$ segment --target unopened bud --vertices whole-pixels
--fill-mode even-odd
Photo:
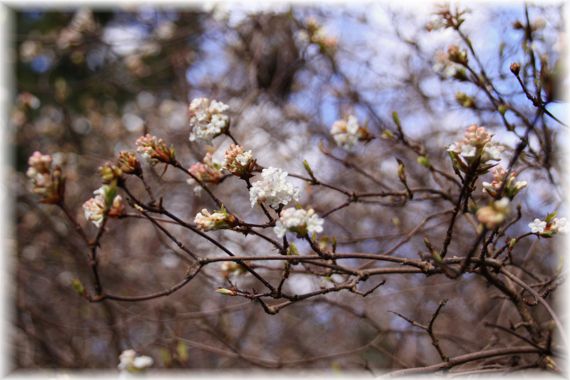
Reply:
[[[99,168],[99,172],[102,178],[103,183],[108,184],[112,183],[112,182],[117,180],[120,179],[120,178],[122,174],[122,170],[117,166],[109,162],[106,162],[105,164],[100,167]]]
[[[519,63],[515,62],[511,64],[510,67],[511,72],[515,75],[518,75],[521,67]]]
[[[457,92],[455,96],[458,103],[462,106],[466,108],[475,108],[476,106],[475,100],[470,96],[462,92]]]
[[[468,62],[468,59],[466,50],[458,48],[460,47],[456,45],[451,45],[448,49],[448,59],[452,62],[460,64],[466,66]]]
[[[429,159],[427,156],[418,156],[417,158],[417,162],[421,165],[427,168],[430,168],[431,166]]]
[[[75,292],[81,296],[83,296],[85,293],[85,289],[82,283],[79,279],[73,279],[71,283],[71,285]]]
[[[521,21],[517,20],[512,24],[513,29],[518,30],[524,29],[524,26]]]
[[[219,288],[215,291],[223,295],[232,296],[237,296],[237,292],[234,290],[229,289],[225,288]]]
[[[141,165],[134,152],[124,151],[119,152],[118,165],[122,172],[126,174],[139,175],[142,173]]]

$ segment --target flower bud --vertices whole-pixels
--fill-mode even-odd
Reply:
[[[140,163],[136,156],[134,152],[124,151],[119,152],[118,165],[120,169],[121,169],[123,173],[128,174],[134,175],[138,175],[142,174],[142,171]]]
[[[175,162],[175,152],[173,146],[167,147],[163,140],[149,134],[139,137],[136,142],[137,147],[137,151],[143,155],[151,164],[155,164],[159,162],[170,164]]]
[[[520,69],[521,67],[519,63],[515,62],[510,65],[510,71],[515,75],[519,75]]]
[[[233,274],[238,276],[247,273],[246,268],[242,265],[238,263],[231,261],[226,261],[222,263],[221,267],[223,275],[227,278],[231,275]]]
[[[232,296],[237,296],[237,292],[235,290],[231,290],[226,288],[219,288],[215,291],[223,295]]]
[[[417,157],[417,162],[421,165],[427,168],[430,168],[431,166],[431,164],[428,157],[423,155]]]
[[[71,285],[74,290],[78,295],[83,296],[84,296],[86,291],[84,286],[80,280],[78,279],[73,279],[71,283]]]
[[[475,108],[476,106],[475,100],[470,96],[462,92],[457,92],[455,96],[455,97],[457,101],[462,107],[469,108]]]
[[[509,199],[505,197],[500,200],[491,202],[488,206],[483,207],[478,210],[476,214],[478,221],[483,224],[486,228],[491,229],[495,228],[504,222],[509,211],[508,207],[509,203]]]
[[[92,222],[98,229],[102,224],[106,216],[111,217],[120,217],[123,213],[125,208],[121,196],[117,194],[116,187],[113,185],[104,185],[93,193],[95,196],[86,201],[83,205],[84,213],[87,220]]]
[[[229,213],[223,207],[219,210],[212,213],[210,213],[207,209],[203,209],[200,213],[196,214],[194,221],[197,228],[203,231],[207,231],[223,229],[228,229],[233,227],[237,224],[237,220],[235,216]]]
[[[120,179],[122,175],[122,170],[117,166],[109,162],[107,162],[99,168],[99,172],[102,178],[103,184],[109,184]]]
[[[222,166],[219,162],[214,162],[213,157],[211,153],[207,153],[201,162],[196,163],[191,166],[189,170],[192,175],[202,182],[209,183],[217,184],[222,180],[224,176],[222,170]],[[193,179],[190,179],[186,182],[193,183]]]
[[[42,198],[39,202],[49,204],[58,204],[62,202],[64,198],[65,186],[65,179],[59,166],[52,167],[52,157],[49,155],[43,155],[36,150],[28,160],[29,167],[26,174],[31,180],[33,185],[32,192],[41,196]]]
[[[241,146],[232,144],[225,153],[225,156],[223,166],[224,168],[234,175],[246,179],[251,177],[254,169],[256,165],[256,161],[253,157],[251,150],[245,152]]]
[[[466,66],[468,62],[468,59],[466,50],[458,48],[460,47],[456,45],[451,45],[448,49],[448,59],[452,62],[460,64]]]
[[[516,20],[512,25],[513,29],[517,30],[521,30],[524,29],[524,26],[520,20]]]

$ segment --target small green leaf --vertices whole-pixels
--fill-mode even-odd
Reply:
[[[185,362],[187,361],[189,357],[187,345],[182,341],[179,341],[177,344],[176,350],[178,357],[180,361]]]
[[[85,293],[85,289],[83,285],[79,279],[73,279],[71,283],[72,288],[80,295],[83,296]]]
[[[394,139],[394,134],[390,131],[386,129],[382,131],[381,138],[386,139],[384,140],[389,140]]]
[[[172,362],[172,358],[170,352],[165,348],[160,348],[160,356],[164,367],[170,367],[170,366]]]
[[[290,242],[288,250],[288,255],[297,256],[299,255],[299,252],[295,244]]]
[[[314,179],[315,181],[315,177],[313,172],[312,169],[307,161],[308,160],[303,160],[303,165],[305,169],[313,181]]]
[[[556,216],[557,215],[557,211],[555,211],[547,215],[545,219],[546,223],[550,223]]]
[[[431,165],[428,157],[423,155],[417,157],[417,162],[421,165],[427,168],[430,168]]]
[[[395,110],[392,114],[392,118],[395,124],[399,127],[401,126],[401,122],[398,114]]]

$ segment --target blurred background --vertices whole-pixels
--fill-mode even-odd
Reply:
[[[222,3],[185,9],[149,5],[106,9],[30,9],[12,11],[14,28],[10,37],[14,88],[10,119],[13,166],[10,183],[15,199],[16,250],[11,301],[15,306],[10,337],[11,364],[17,369],[68,368],[116,369],[120,352],[129,347],[154,358],[155,368],[239,369],[272,367],[371,372],[430,364],[440,360],[427,335],[389,311],[394,311],[426,324],[441,299],[450,299],[437,322],[442,345],[450,357],[492,346],[513,344],[512,336],[484,327],[484,321],[506,324],[517,320],[516,313],[481,279],[470,274],[455,282],[442,276],[400,275],[386,277],[387,283],[365,298],[340,292],[300,302],[275,315],[266,315],[257,303],[216,294],[215,288],[228,285],[219,266],[209,266],[197,279],[173,295],[141,303],[90,303],[76,294],[71,285],[74,278],[90,286],[86,247],[56,207],[38,204],[25,175],[28,157],[36,150],[53,155],[67,176],[66,203],[92,237],[97,230],[85,221],[81,206],[101,184],[97,168],[123,150],[135,150],[134,140],[148,132],[175,146],[178,160],[189,167],[210,151],[218,162],[231,141],[220,136],[211,146],[188,141],[188,103],[201,95],[229,104],[234,137],[265,167],[273,166],[304,175],[303,160],[308,161],[318,178],[359,192],[385,190],[398,182],[396,157],[403,159],[412,186],[452,189],[449,183],[439,184],[417,160],[417,154],[393,142],[385,131],[393,128],[391,113],[397,110],[408,139],[422,143],[431,162],[452,173],[445,147],[460,138],[472,122],[487,126],[504,146],[507,160],[519,140],[505,128],[481,89],[457,77],[457,68],[446,59],[448,45],[463,43],[453,30],[437,28],[437,4],[429,2],[397,7],[383,2],[375,4],[265,7]],[[536,34],[531,47],[517,23],[526,20],[523,2],[470,4],[463,28],[493,82],[506,99],[531,118],[535,110],[508,69],[513,61],[525,62],[530,48],[551,68],[543,78],[551,112],[562,118],[566,105],[562,101],[564,40],[561,4],[527,7]],[[423,237],[441,242],[448,224],[440,214],[413,231],[426,216],[452,208],[443,198],[404,203],[357,203],[326,218],[325,235],[337,238],[339,252],[385,252],[414,231],[397,251],[398,256],[415,257],[424,250]],[[113,294],[138,295],[169,288],[186,272],[185,257],[146,220],[127,218],[110,222],[99,253],[102,281]],[[528,231],[527,223],[557,209],[563,216],[560,167],[561,128],[549,118],[530,142],[537,155],[524,155],[517,169],[530,186],[516,198],[524,213],[507,235],[516,236]],[[196,193],[179,172],[144,166],[145,176],[166,207],[187,221],[212,202],[204,194]],[[558,273],[561,263],[555,252],[557,240],[532,238],[521,242],[513,256],[539,279]],[[332,123],[350,112],[366,123],[376,139],[348,153],[336,146],[329,132]],[[229,178],[214,189],[217,195],[247,221],[262,223],[265,215],[250,206],[247,190],[237,178]],[[303,193],[301,203],[323,213],[345,202],[336,192],[295,181]],[[272,247],[260,239],[229,232],[210,233],[220,242],[239,254],[265,254]],[[328,286],[336,279],[294,272],[285,286],[293,292],[305,292]],[[449,255],[462,255],[475,236],[473,225],[461,219]],[[202,256],[220,254],[216,247],[176,226],[170,230]],[[260,271],[276,282],[283,268],[276,263],[260,264]],[[250,274],[232,278],[242,288],[253,288],[260,285]],[[320,25],[320,39],[310,38],[309,25]],[[521,134],[524,129],[510,112],[505,114]],[[548,320],[541,309],[534,308],[538,320]],[[145,189],[132,182],[138,195]]]

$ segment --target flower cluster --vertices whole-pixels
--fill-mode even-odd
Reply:
[[[100,227],[106,216],[113,217],[118,217],[122,215],[124,208],[122,197],[116,193],[116,186],[104,185],[93,193],[95,196],[86,201],[83,205],[84,214],[86,219],[94,224],[98,228]]]
[[[31,180],[33,185],[32,191],[42,197],[41,203],[53,204],[57,204],[63,201],[65,186],[65,181],[60,167],[56,166],[52,169],[52,157],[49,155],[44,155],[37,151],[35,151],[29,158],[28,162],[29,167],[26,173]]]
[[[323,54],[331,54],[335,52],[338,43],[336,38],[327,35],[327,34],[323,27],[313,18],[309,18],[306,25],[306,34],[303,34],[303,37],[311,43],[317,45]]]
[[[198,139],[209,142],[216,137],[227,131],[230,124],[230,117],[225,112],[230,108],[225,104],[215,100],[211,100],[207,98],[197,98],[193,99],[189,107],[189,123],[192,130],[189,139],[190,141],[194,141]]]
[[[122,170],[117,166],[109,162],[107,162],[100,167],[99,168],[99,172],[101,176],[103,183],[108,184],[112,183],[116,183],[122,176]]]
[[[314,233],[321,233],[323,230],[323,226],[324,220],[315,213],[313,209],[305,210],[303,209],[289,208],[282,211],[274,229],[275,234],[281,239],[285,235],[287,231],[293,232],[300,236],[307,236]]]
[[[241,146],[232,144],[225,153],[225,158],[222,166],[232,174],[239,177],[246,178],[251,177],[251,173],[254,169],[256,165],[256,161],[253,157],[251,150],[245,152]]]
[[[455,45],[451,45],[448,49],[448,59],[452,62],[457,63],[463,65],[467,65],[468,61],[467,51],[463,49],[460,49],[459,46]]]
[[[231,228],[236,225],[237,221],[234,215],[230,214],[223,207],[219,210],[211,213],[206,209],[204,209],[199,213],[195,217],[194,222],[197,228],[203,231],[207,231],[223,229]]]
[[[202,182],[209,183],[217,184],[221,181],[223,177],[222,166],[220,163],[214,162],[212,154],[208,152],[203,159],[202,162],[199,162],[192,165],[189,170],[192,175]],[[188,184],[193,184],[195,181],[192,179],[187,180]]]
[[[434,59],[434,65],[431,67],[434,71],[444,78],[454,78],[458,80],[463,81],[467,80],[465,68],[449,60],[448,53],[442,50],[438,50],[435,54]]]
[[[490,183],[486,182],[482,182],[483,190],[484,191],[494,198],[498,197],[498,192],[504,181],[505,183],[503,192],[509,199],[513,199],[518,193],[527,186],[527,181],[515,181],[517,173],[513,171],[509,174],[508,178],[506,178],[508,172],[501,166],[497,166],[493,168],[492,167],[491,171],[493,175],[493,181]]]
[[[507,215],[509,211],[509,207],[510,200],[506,197],[504,197],[499,200],[493,201],[488,205],[479,209],[476,214],[478,221],[484,225],[489,229],[493,229],[505,221]]]
[[[458,9],[453,12],[450,8],[449,4],[438,5],[436,12],[433,13],[435,17],[432,21],[428,22],[426,26],[426,30],[430,32],[434,30],[439,30],[439,29],[459,27],[465,20],[463,16],[467,11]]]
[[[142,173],[141,165],[136,156],[135,153],[126,151],[120,151],[118,159],[118,165],[122,172],[126,174],[139,175]]]
[[[240,275],[246,273],[246,270],[244,266],[238,263],[231,261],[226,261],[222,263],[221,268],[223,274],[225,278],[231,277],[229,276],[231,275]]]
[[[337,144],[344,149],[351,150],[356,145],[358,141],[362,141],[366,142],[371,140],[372,137],[367,128],[359,125],[356,117],[350,114],[347,118],[335,121],[332,126],[330,132]]]
[[[147,135],[139,137],[136,142],[137,148],[137,152],[141,153],[151,164],[155,164],[159,162],[167,163],[167,164],[175,162],[175,152],[173,146],[167,147],[163,140],[154,136],[147,134]]]
[[[257,202],[267,202],[272,208],[276,209],[281,205],[286,205],[292,201],[297,201],[299,197],[299,189],[295,187],[287,181],[288,173],[278,168],[268,167],[270,168],[263,169],[261,175],[261,180],[254,182],[250,190],[250,197],[251,207],[254,207]]]
[[[543,237],[550,237],[558,233],[566,233],[568,228],[567,225],[567,218],[556,218],[556,213],[552,213],[547,216],[544,221],[537,218],[532,222],[528,224],[529,227],[532,233],[535,233]]]
[[[454,165],[458,169],[464,172],[468,172],[474,163],[478,166],[477,174],[482,174],[487,172],[492,167],[496,165],[494,163],[488,164],[489,161],[499,161],[503,148],[492,141],[493,135],[487,131],[484,127],[479,127],[476,125],[472,125],[467,128],[464,135],[464,139],[451,144],[447,149]]]
[[[129,349],[122,352],[119,357],[119,362],[118,369],[122,371],[135,372],[139,372],[147,368],[152,366],[154,362],[152,358],[148,356],[138,355],[133,349]]]

